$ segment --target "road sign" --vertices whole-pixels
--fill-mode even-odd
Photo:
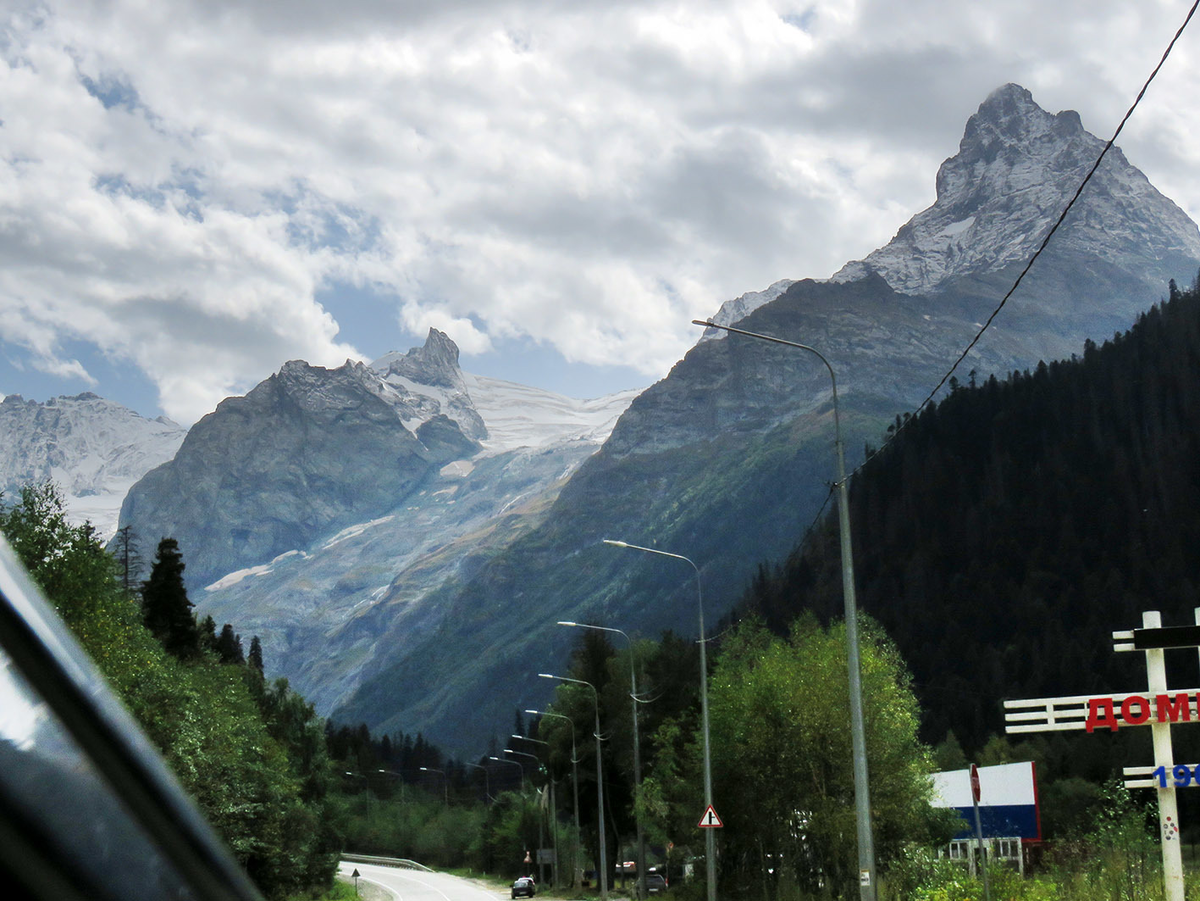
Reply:
[[[719,828],[724,825],[712,805],[709,805],[698,824],[699,828]]]
[[[1142,651],[1155,649],[1200,647],[1200,625],[1185,626],[1146,628],[1114,632],[1113,637],[1118,643],[1114,649],[1121,651]]]
[[[973,798],[977,804],[981,799],[980,780],[977,765],[972,763],[970,767],[970,781]]]

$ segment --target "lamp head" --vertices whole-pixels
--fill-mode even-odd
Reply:
[[[619,540],[603,539],[602,543],[615,547],[626,548],[630,546],[627,543]]]

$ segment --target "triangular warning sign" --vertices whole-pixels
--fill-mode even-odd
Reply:
[[[724,825],[712,805],[709,805],[697,825],[701,828],[719,828]]]

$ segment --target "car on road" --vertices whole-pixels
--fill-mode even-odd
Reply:
[[[515,899],[520,896],[532,898],[536,892],[536,886],[534,880],[530,877],[520,877],[514,881],[511,891],[511,897]]]
[[[660,894],[665,892],[668,887],[667,881],[663,875],[654,873],[647,874],[645,882],[646,886],[646,890],[648,894]]]

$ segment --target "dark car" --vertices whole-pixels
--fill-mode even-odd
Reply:
[[[645,885],[648,894],[660,894],[666,891],[668,887],[667,881],[664,876],[660,874],[651,873],[646,875]]]
[[[531,898],[535,895],[536,889],[535,883],[533,879],[529,877],[520,877],[514,881],[511,891],[511,897],[514,899],[520,896],[530,897]]]

